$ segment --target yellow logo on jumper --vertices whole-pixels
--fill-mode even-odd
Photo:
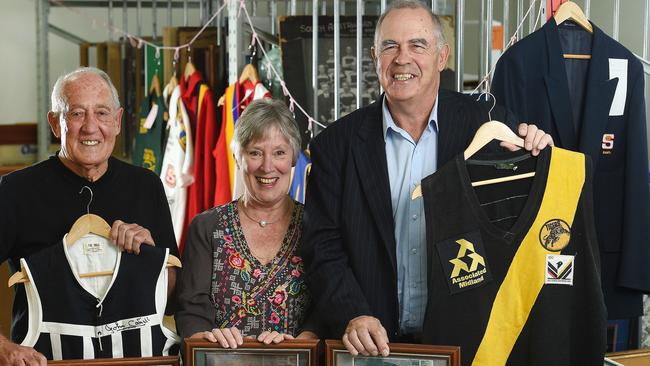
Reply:
[[[155,171],[156,165],[156,158],[155,154],[153,150],[149,148],[145,148],[143,154],[143,167],[144,167],[152,171]]]
[[[460,247],[456,258],[449,260],[450,263],[454,265],[451,275],[452,280],[453,279],[459,276],[462,269],[466,273],[470,273],[474,272],[478,269],[478,265],[481,264],[484,268],[485,271],[485,262],[483,257],[476,252],[472,243],[464,239],[456,240]],[[470,266],[468,267],[467,263],[460,258],[467,256],[472,259]]]
[[[140,119],[139,130],[139,134],[147,134],[148,130],[145,126],[146,118],[142,118]]]

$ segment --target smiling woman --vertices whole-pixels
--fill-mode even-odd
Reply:
[[[179,310],[176,315],[177,327],[182,336],[218,342],[224,347],[237,348],[246,336],[255,336],[261,343],[275,343],[294,338],[317,338],[304,323],[310,300],[303,277],[303,261],[296,253],[300,243],[303,205],[287,196],[291,178],[291,168],[295,164],[300,146],[300,137],[297,125],[286,105],[276,100],[257,100],[248,106],[237,122],[231,146],[237,164],[243,173],[244,191],[242,198],[199,214],[191,223],[183,257],[184,268],[179,285]]]

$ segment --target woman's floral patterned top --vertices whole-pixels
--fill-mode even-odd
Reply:
[[[212,262],[211,299],[216,311],[214,320],[217,328],[237,327],[245,335],[257,335],[265,330],[276,331],[297,336],[301,328],[310,299],[304,280],[304,266],[301,258],[296,255],[301,237],[301,223],[304,205],[294,201],[294,209],[285,237],[275,258],[264,266],[251,253],[241,227],[237,201],[227,204],[214,209],[215,226],[212,235],[213,258]]]

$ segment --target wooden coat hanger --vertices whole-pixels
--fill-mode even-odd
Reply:
[[[500,141],[507,142],[520,147],[524,147],[524,140],[518,136],[507,126],[501,122],[492,120],[483,124],[478,130],[470,144],[464,152],[464,159],[466,160],[479,150],[490,142],[495,139]],[[533,177],[535,172],[526,173],[508,176],[473,182],[471,183],[472,187],[498,183]]]
[[[184,77],[186,81],[187,81],[192,74],[197,70],[191,61],[189,59],[185,66],[184,73]]]
[[[520,147],[524,147],[524,140],[513,132],[508,126],[501,122],[491,119],[491,112],[496,104],[496,99],[492,96],[494,103],[488,114],[490,120],[479,127],[468,147],[465,150],[463,155],[466,160],[490,142],[495,139],[515,145]],[[478,186],[532,177],[536,173],[527,173],[481,181],[472,182],[472,186]],[[412,193],[411,198],[413,200],[422,196],[422,191],[421,184],[418,184]],[[487,95],[492,95],[488,91]]]
[[[593,33],[593,27],[580,7],[572,1],[566,1],[559,6],[554,15],[554,19],[557,25],[569,20],[574,22],[590,33]],[[587,60],[591,59],[591,55],[587,54],[563,54],[563,57],[567,59],[574,59]]]
[[[491,120],[480,126],[470,144],[464,151],[464,159],[466,160],[494,139],[501,141],[510,143],[520,147],[524,147],[524,142],[522,138],[518,136],[507,126],[502,122]]]
[[[555,21],[558,25],[568,20],[572,20],[583,28],[590,33],[593,33],[593,28],[591,24],[586,16],[582,10],[577,4],[572,1],[566,1],[560,5],[553,16]]]
[[[189,46],[188,49],[188,60],[185,65],[183,76],[184,80],[187,81],[191,75],[195,72],[196,72],[196,69],[192,62],[191,52]]]
[[[176,72],[174,70],[174,72],[168,83],[166,84],[165,89],[166,91],[170,96],[173,91],[179,84],[178,80],[176,76]]]
[[[248,80],[255,84],[259,81],[259,78],[257,70],[251,63],[245,65],[240,76],[238,81],[241,84]]]
[[[83,236],[92,233],[108,239],[110,239],[110,233],[111,227],[104,219],[97,215],[88,213],[93,197],[93,191],[87,186],[83,186],[81,192],[85,189],[90,190],[90,199],[87,205],[87,213],[78,218],[73,224],[70,230],[66,236],[66,245],[72,245]],[[8,288],[18,283],[23,283],[30,282],[24,268],[17,272],[11,276],[8,282]],[[79,274],[80,278],[112,275],[114,271],[103,271]],[[167,267],[182,267],[180,260],[171,254],[168,256]]]
[[[161,92],[161,84],[157,71],[153,74],[153,76],[150,83],[149,94],[156,93],[154,94],[158,97],[162,95]]]

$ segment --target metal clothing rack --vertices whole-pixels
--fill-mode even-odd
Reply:
[[[127,8],[135,8],[138,20],[138,30],[135,34],[141,34],[141,8],[150,9],[155,13],[156,9],[167,10],[167,25],[171,25],[171,9],[183,9],[183,25],[188,26],[188,11],[198,11],[203,25],[224,0],[155,0],[151,1],[131,0],[96,1],[84,0],[35,0],[36,7],[37,49],[38,160],[46,159],[48,153],[49,127],[45,118],[49,105],[48,44],[47,34],[51,32],[76,43],[83,41],[83,37],[77,36],[48,23],[50,8],[59,6],[76,7],[99,7],[108,9],[108,24],[113,25],[112,13],[120,8],[126,16]],[[384,0],[246,0],[247,9],[254,16],[263,13],[272,18],[268,34],[277,35],[277,20],[279,15],[312,15],[312,44],[311,87],[314,94],[312,116],[318,116],[317,88],[318,40],[318,15],[331,15],[334,20],[334,74],[338,75],[341,69],[341,50],[339,24],[341,15],[356,15],[356,74],[359,79],[362,74],[362,15],[379,15],[391,1]],[[455,41],[453,47],[455,54],[455,75],[454,86],[457,91],[463,91],[466,57],[462,46],[477,39],[466,35],[466,6],[471,10],[481,9],[478,21],[479,37],[472,46],[479,49],[479,79],[491,69],[494,63],[491,50],[495,0],[425,0],[436,13],[442,8],[454,9],[455,23]],[[243,29],[248,26],[239,15],[239,1],[231,1],[223,17],[217,17],[215,24],[220,30],[222,22],[227,20],[228,79],[230,83],[237,79],[237,74],[244,62],[243,53],[251,39],[245,39]],[[503,23],[503,45],[507,44],[511,34],[522,20],[526,10],[534,0],[496,0],[503,10],[501,14],[495,14]],[[645,0],[644,8],[642,61],[646,74],[650,74],[650,44],[650,0]],[[612,15],[613,22],[612,37],[618,40],[620,24],[620,0],[614,0]],[[337,76],[333,81],[334,119],[340,117],[340,82]],[[528,21],[529,26],[519,28],[518,39],[533,31],[534,21]],[[362,82],[356,82],[356,107],[361,106]],[[578,1],[589,18],[591,11],[591,0]],[[540,5],[545,15],[548,0],[541,0],[536,3],[536,10]],[[126,29],[126,17],[124,15],[122,29]],[[154,36],[157,26],[154,22]],[[541,16],[542,23],[547,17]],[[516,16],[510,18],[513,11]],[[113,37],[110,31],[108,38]]]

